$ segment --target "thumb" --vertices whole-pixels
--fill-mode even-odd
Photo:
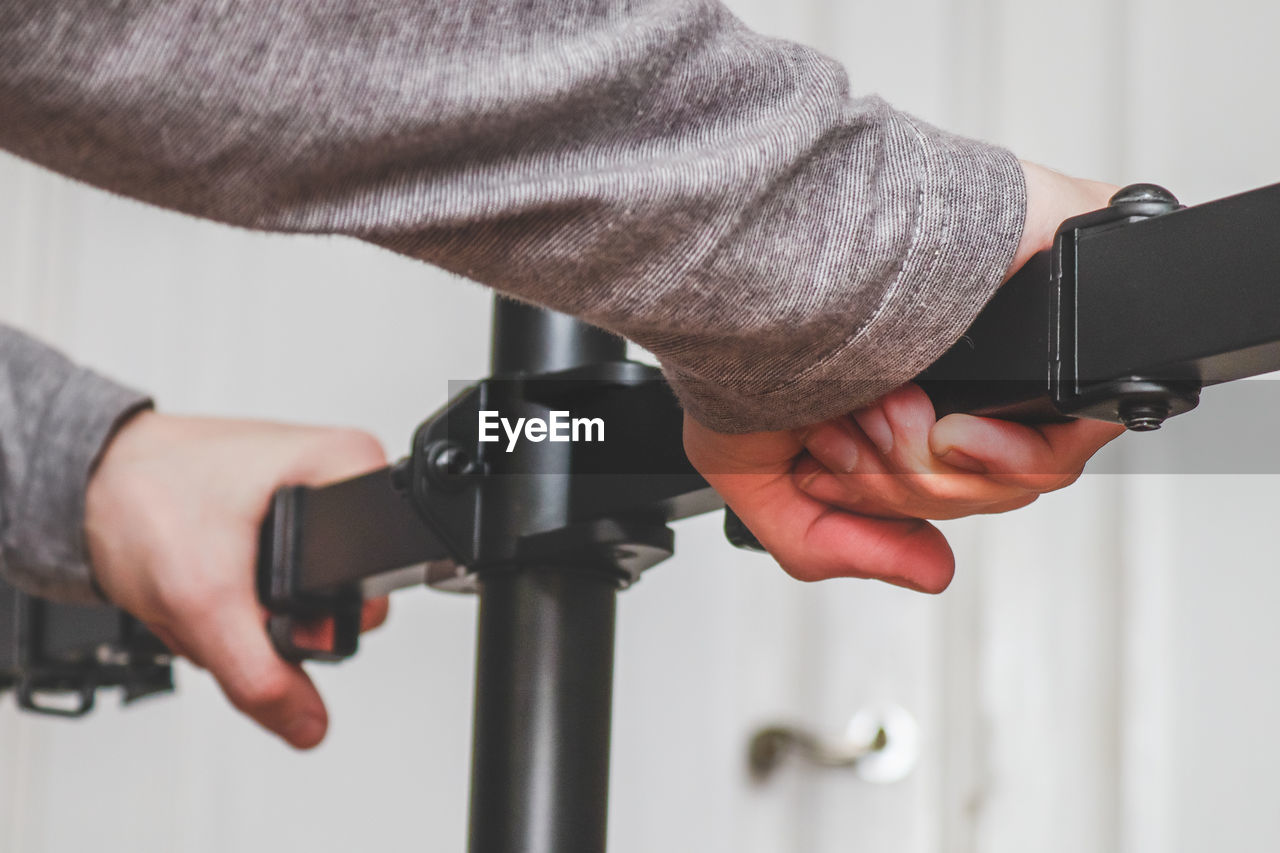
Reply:
[[[248,594],[218,606],[201,605],[198,617],[176,620],[168,626],[181,645],[214,676],[230,702],[238,709],[298,749],[308,749],[322,742],[327,730],[328,716],[320,695],[302,668],[279,658],[264,629],[264,617],[256,601]],[[188,629],[189,625],[198,625],[198,630]]]

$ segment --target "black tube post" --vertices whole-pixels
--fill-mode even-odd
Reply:
[[[623,339],[566,315],[496,296],[493,314],[491,350],[491,369],[494,376],[526,375],[563,370],[594,363],[621,360],[626,358],[626,344]]]
[[[616,591],[617,576],[566,558],[564,565],[515,563],[478,570],[479,615],[469,850],[473,853],[602,853],[606,838]],[[494,309],[492,365],[495,376],[531,375],[625,358],[625,341],[568,317],[498,297]],[[555,516],[568,500],[566,445],[527,442],[503,462],[508,476],[516,476],[521,497],[494,512]]]

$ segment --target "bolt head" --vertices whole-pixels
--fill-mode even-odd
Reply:
[[[1148,401],[1133,401],[1122,403],[1118,412],[1123,423],[1128,430],[1136,432],[1144,432],[1158,430],[1169,416],[1170,406],[1167,401],[1152,400]]]
[[[1160,203],[1175,207],[1179,204],[1177,198],[1168,190],[1158,185],[1147,183],[1140,183],[1127,186],[1118,191],[1109,201],[1112,206],[1128,203]]]
[[[450,446],[442,450],[435,462],[443,474],[451,476],[463,476],[469,473],[472,463],[470,455],[462,447]]]

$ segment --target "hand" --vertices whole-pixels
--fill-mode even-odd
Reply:
[[[1023,161],[1022,165],[1026,185],[1027,211],[1022,237],[1006,277],[1010,277],[1038,252],[1051,248],[1058,228],[1066,219],[1106,207],[1119,188],[1115,185],[1067,176],[1037,164]]]
[[[689,459],[785,571],[802,581],[814,581],[838,577],[873,578],[920,591],[939,592],[948,585],[954,569],[953,557],[944,537],[935,527],[920,519],[889,519],[864,516],[824,502],[806,493],[793,469],[806,456],[800,430],[731,435],[713,432],[686,415],[684,422],[684,446]]]
[[[265,631],[266,612],[257,602],[254,577],[260,525],[275,489],[283,485],[328,483],[385,465],[385,454],[375,438],[361,432],[242,421],[179,417],[147,412],[130,419],[111,441],[90,480],[86,497],[86,536],[95,579],[108,598],[143,622],[174,651],[209,670],[233,705],[300,750],[318,745],[327,730],[327,713],[318,692],[302,668],[279,658]],[[366,602],[362,628],[373,628],[386,619],[387,600]]]
[[[1040,494],[1072,483],[1094,451],[1124,431],[1116,425],[1086,421],[1035,427],[964,415],[951,415],[936,422],[931,402],[917,386],[908,385],[852,415],[797,430],[733,436],[714,433],[686,417],[685,446],[689,458],[787,572],[805,581],[846,576],[875,578],[920,591],[939,592],[949,584],[954,572],[954,558],[941,532],[924,520],[1006,511],[1027,505]],[[1009,276],[1041,249],[1050,248],[1058,226],[1067,218],[1106,206],[1116,187],[1072,178],[1024,162],[1029,207],[1023,234]]]
[[[1040,494],[1068,486],[1080,476],[1087,461],[1097,450],[1124,431],[1116,424],[1085,420],[1056,424],[1028,425],[966,415],[951,415],[935,422],[933,404],[919,387],[910,383],[860,411],[801,430],[798,438],[810,455],[801,458],[793,469],[801,490],[820,501],[866,515],[942,519],[1009,511],[1032,503]]]

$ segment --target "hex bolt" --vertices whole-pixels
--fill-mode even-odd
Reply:
[[[455,491],[464,487],[467,480],[479,471],[479,466],[469,450],[455,442],[449,441],[437,441],[425,446],[423,451],[428,457],[423,469],[426,481],[420,485],[428,489],[431,485],[447,491]]]
[[[1129,431],[1142,432],[1158,430],[1170,414],[1170,406],[1167,401],[1159,400],[1134,400],[1121,402],[1118,413],[1122,422]]]
[[[459,445],[449,444],[439,450],[432,460],[432,464],[439,475],[447,477],[463,477],[473,472],[473,461],[469,453]]]

